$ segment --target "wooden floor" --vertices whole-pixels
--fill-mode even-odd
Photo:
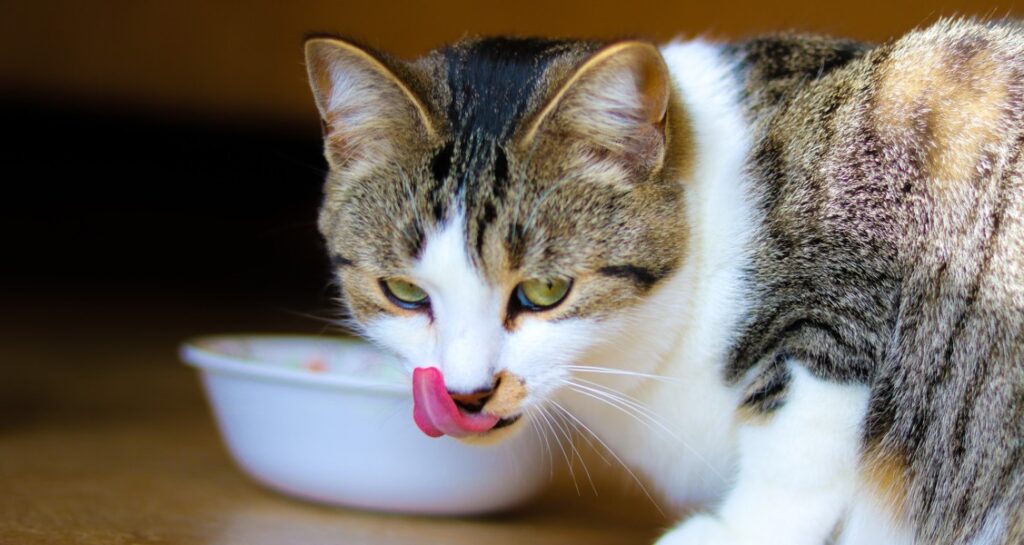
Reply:
[[[316,322],[299,320],[271,326],[261,316],[179,303],[150,305],[143,301],[116,303],[63,301],[58,305],[20,304],[0,312],[0,498],[0,544],[302,544],[433,544],[446,545],[647,544],[669,523],[639,491],[609,471],[597,476],[597,497],[584,482],[579,495],[563,471],[541,498],[519,511],[489,518],[463,519],[401,517],[311,504],[279,495],[252,482],[235,467],[222,446],[193,371],[180,364],[175,353],[181,338],[198,333],[246,330],[320,330]]]

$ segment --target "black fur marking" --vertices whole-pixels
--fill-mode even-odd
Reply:
[[[892,377],[888,375],[882,375],[872,386],[871,397],[863,434],[865,444],[878,443],[892,428],[897,417],[895,402],[895,388],[892,382]]]
[[[427,199],[431,206],[433,219],[437,223],[443,222],[447,211],[447,197],[445,193],[445,181],[449,176],[451,171],[454,151],[454,143],[450,141],[438,150],[430,162],[430,167],[433,178],[433,182],[427,190]]]
[[[849,353],[854,353],[859,351],[857,347],[842,337],[836,329],[829,323],[822,321],[809,318],[802,318],[792,322],[778,333],[780,340],[779,344],[787,337],[792,334],[805,328],[815,329],[825,334],[830,337],[845,351]],[[841,323],[840,319],[835,321]]]
[[[406,251],[409,256],[414,258],[418,258],[422,251],[425,237],[422,226],[416,221],[412,221],[405,226],[402,231],[403,239],[406,245]]]
[[[497,37],[478,41],[464,48],[450,49],[446,53],[448,60],[448,83],[453,97],[447,112],[454,131],[465,142],[472,136],[491,142],[505,138],[518,122],[529,104],[529,99],[550,60],[552,51],[564,42],[552,40]]]
[[[489,202],[484,205],[483,215],[477,225],[476,238],[476,255],[482,257],[483,253],[484,237],[487,227],[496,219],[497,215],[496,209],[493,203]]]
[[[508,180],[508,166],[507,157],[504,151],[501,147],[497,147],[495,151],[494,176],[496,185],[502,185]]]
[[[510,225],[506,237],[506,245],[508,249],[509,265],[514,270],[521,267],[525,256],[526,246],[524,236],[524,226],[518,222]]]
[[[814,364],[814,372],[826,372],[832,379],[845,381],[866,379],[870,369],[861,360],[866,348],[861,348],[854,342],[844,337],[829,321],[841,323],[844,318],[848,320],[854,317],[847,315],[842,318],[835,316],[818,318],[804,317],[786,317],[781,310],[750,325],[748,336],[734,347],[730,365],[726,369],[726,378],[730,383],[740,380],[746,371],[762,362],[767,357],[777,357],[779,353]],[[836,365],[829,355],[830,351],[814,338],[816,333],[832,340],[841,353],[846,354],[851,358],[843,369],[836,369]]]
[[[741,404],[744,407],[755,410],[760,413],[769,413],[781,407],[785,399],[785,394],[792,379],[791,374],[786,365],[787,356],[779,355],[772,364],[755,381],[747,391],[746,395]]]
[[[441,224],[446,216],[446,207],[443,201],[439,200],[435,200],[432,205],[432,214],[436,223]]]
[[[434,178],[437,182],[443,182],[448,177],[452,163],[452,156],[454,147],[452,142],[447,142],[437,153],[434,157],[431,163],[431,170]],[[441,187],[440,183],[434,187]]]
[[[480,174],[488,171],[492,161],[505,162],[503,166],[495,164],[494,172],[500,186],[508,176],[507,161],[500,149],[500,143],[506,140],[520,123],[530,104],[530,100],[542,76],[553,58],[568,42],[554,40],[495,37],[481,40],[467,45],[446,50],[447,81],[452,98],[447,109],[447,116],[456,142],[454,171],[458,177],[454,193],[463,195],[469,206],[480,189],[479,185],[490,178]]]
[[[664,278],[665,274],[661,272],[651,270],[647,268],[625,264],[623,265],[613,265],[600,268],[597,272],[602,275],[626,279],[631,281],[644,290],[648,289],[660,280]]]
[[[338,255],[330,255],[330,262],[333,269],[339,269],[345,267],[353,266],[354,262],[348,258]]]

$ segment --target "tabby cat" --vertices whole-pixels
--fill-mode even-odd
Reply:
[[[1017,23],[945,20],[881,46],[805,35],[778,35],[728,45],[693,40],[657,47],[649,43],[505,38],[467,39],[407,62],[347,41],[315,37],[305,44],[309,78],[324,125],[329,172],[319,223],[341,286],[341,297],[360,333],[401,355],[415,373],[416,423],[430,435],[448,434],[471,441],[501,441],[547,411],[588,431],[674,503],[707,506],[664,536],[658,544],[1024,544],[1024,32]]]

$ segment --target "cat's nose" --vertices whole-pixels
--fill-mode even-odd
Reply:
[[[469,413],[478,413],[494,394],[501,380],[496,378],[494,382],[490,385],[468,393],[453,392],[449,391],[450,396],[458,407]]]

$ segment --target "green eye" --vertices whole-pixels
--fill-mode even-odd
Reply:
[[[519,284],[516,289],[516,297],[520,305],[527,310],[543,310],[553,307],[562,301],[568,293],[573,281],[569,279],[554,278],[556,279],[530,279]]]
[[[397,305],[407,309],[417,309],[422,307],[428,303],[428,297],[425,291],[413,283],[399,279],[387,279],[381,281],[381,285],[386,295]]]

